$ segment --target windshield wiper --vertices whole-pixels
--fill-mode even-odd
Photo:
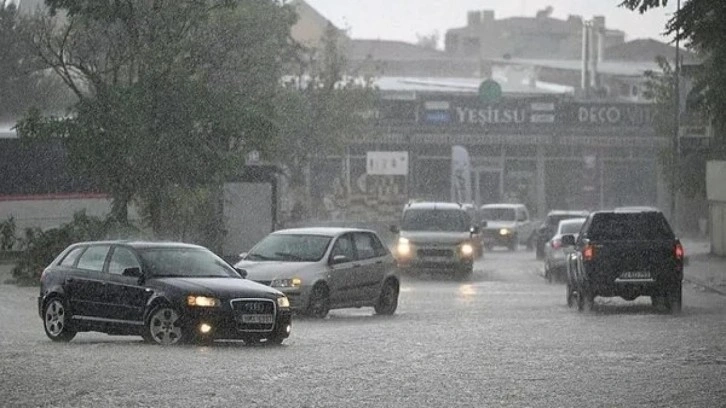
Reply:
[[[294,254],[281,252],[276,252],[275,255],[279,256],[285,259],[289,259],[297,261],[305,261],[305,258],[302,257]]]
[[[255,253],[251,253],[247,255],[247,258],[250,259],[268,260],[272,260],[272,258],[262,255]]]

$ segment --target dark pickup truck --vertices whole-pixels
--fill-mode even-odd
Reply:
[[[592,309],[595,296],[610,297],[618,296],[630,301],[640,296],[650,296],[654,306],[675,314],[681,310],[681,296],[683,273],[684,250],[663,214],[656,210],[618,210],[595,212],[588,216],[577,239],[572,235],[563,236],[562,245],[575,245],[575,250],[567,260],[567,306],[577,305],[579,311]]]

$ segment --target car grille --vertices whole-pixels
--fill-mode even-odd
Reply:
[[[421,257],[445,257],[450,258],[454,256],[453,250],[449,249],[418,249],[417,254]]]
[[[274,301],[269,299],[235,299],[230,302],[235,316],[235,320],[237,324],[237,330],[245,332],[268,332],[274,329],[276,317],[276,306]],[[262,321],[262,319],[270,319],[267,321]]]

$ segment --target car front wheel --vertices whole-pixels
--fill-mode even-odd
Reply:
[[[310,316],[315,318],[322,319],[328,315],[330,308],[330,300],[328,290],[324,285],[319,284],[314,287],[310,297],[309,304],[306,313]]]
[[[397,284],[394,281],[390,280],[383,285],[378,299],[374,307],[376,314],[383,315],[393,315],[397,308],[399,289]]]
[[[143,337],[148,342],[160,345],[175,345],[181,343],[186,340],[186,335],[182,324],[182,320],[178,312],[173,308],[167,305],[158,305],[150,312],[146,324]]]
[[[53,341],[62,342],[69,342],[76,334],[76,332],[68,327],[68,321],[70,320],[70,316],[64,300],[59,297],[55,297],[46,302],[43,313],[44,319],[44,327],[46,335]]]

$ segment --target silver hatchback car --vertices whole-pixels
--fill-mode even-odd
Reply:
[[[331,309],[357,307],[374,307],[376,314],[391,315],[397,309],[400,281],[395,273],[396,266],[392,255],[374,231],[350,228],[300,228],[276,231],[270,234],[258,243],[236,263],[235,267],[247,271],[246,278],[273,287],[287,294],[293,311],[323,319]]]

